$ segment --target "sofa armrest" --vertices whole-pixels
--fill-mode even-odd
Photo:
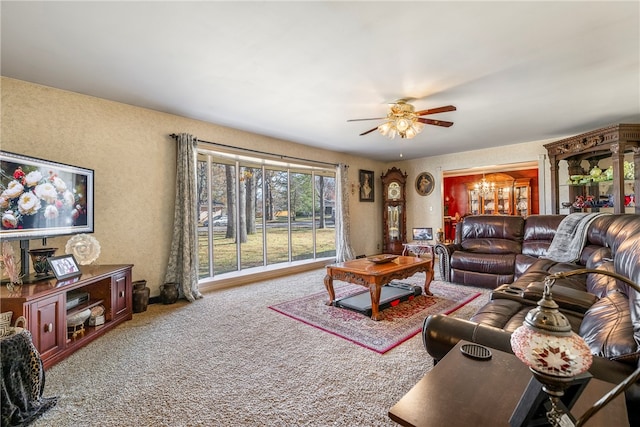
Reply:
[[[567,309],[579,313],[585,313],[599,299],[596,295],[583,291],[563,286],[555,286],[551,289],[553,300],[557,303],[561,309]],[[544,291],[544,284],[539,282],[533,282],[523,290],[523,297],[528,300],[537,301],[542,298]]]
[[[441,314],[428,316],[423,323],[422,333],[423,343],[428,353],[437,361],[443,358],[460,340],[464,340],[483,345],[506,352],[512,353],[510,342],[511,333],[501,329]]]
[[[437,243],[434,249],[435,254],[438,256],[440,273],[442,280],[446,281],[450,281],[451,277],[451,262],[450,262],[452,254],[457,250],[462,250],[462,245],[455,243],[448,244],[442,243]]]

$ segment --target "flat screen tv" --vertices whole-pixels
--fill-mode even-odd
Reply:
[[[25,240],[83,233],[92,233],[94,229],[94,170],[50,161],[4,151],[0,151],[0,213],[1,217],[0,238],[10,240]]]

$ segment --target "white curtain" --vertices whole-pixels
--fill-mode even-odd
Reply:
[[[353,259],[354,255],[350,240],[350,226],[349,203],[348,180],[348,166],[343,164],[339,164],[336,169],[336,193],[335,197],[336,211],[336,262],[342,262]]]
[[[165,278],[165,283],[179,283],[179,296],[191,302],[203,297],[198,288],[198,259],[197,236],[197,211],[196,206],[197,184],[196,180],[197,138],[189,134],[183,133],[177,136],[177,159],[176,188],[173,229],[173,236]]]

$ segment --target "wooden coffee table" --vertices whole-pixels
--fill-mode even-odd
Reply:
[[[381,264],[377,264],[364,258],[348,261],[327,266],[327,273],[324,279],[325,286],[329,295],[328,305],[335,305],[335,292],[333,286],[334,279],[364,286],[369,288],[371,299],[372,319],[377,321],[384,318],[384,314],[378,311],[381,291],[382,286],[395,279],[404,279],[410,277],[419,272],[425,272],[424,294],[432,295],[429,289],[430,284],[433,278],[433,259],[407,256],[400,256],[393,261]]]

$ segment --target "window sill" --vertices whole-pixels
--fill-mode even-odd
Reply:
[[[255,282],[316,269],[324,267],[327,265],[335,262],[335,257],[324,258],[275,264],[270,266],[259,267],[226,273],[217,275],[215,278],[207,278],[199,280],[199,288],[200,292],[207,292]]]

